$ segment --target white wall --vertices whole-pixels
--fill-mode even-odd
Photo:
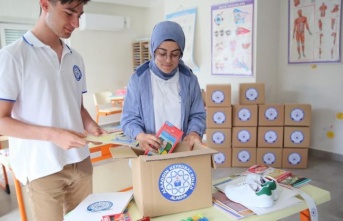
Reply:
[[[190,0],[186,1],[180,0],[165,0],[165,13],[168,14],[174,13],[180,10],[184,10],[192,8],[197,8],[196,25],[195,29],[194,48],[194,61],[199,67],[199,71],[194,72],[198,77],[201,88],[205,89],[207,84],[224,83],[230,83],[232,88],[232,103],[238,103],[238,84],[241,83],[251,82],[255,82],[256,80],[255,76],[251,77],[241,77],[225,76],[211,75],[211,5],[226,3],[229,1],[218,0],[206,1]]]
[[[86,65],[88,93],[84,95],[84,106],[88,109],[92,116],[95,116],[95,108],[92,95],[94,92],[105,91],[113,91],[125,87],[133,71],[132,50],[132,42],[138,38],[144,37],[145,27],[141,22],[146,16],[147,9],[135,7],[131,7],[104,3],[97,3],[89,2],[84,9],[86,13],[103,14],[110,14],[130,17],[130,29],[117,32],[101,31],[76,31],[71,38],[71,46],[80,52],[83,56]],[[120,120],[120,115],[117,116],[101,117],[99,123],[101,124]]]
[[[8,20],[5,18],[10,18],[11,21],[20,21],[33,22],[38,18],[39,14],[39,1],[33,0],[24,0],[26,1],[18,0],[12,0],[8,1],[2,0],[0,2],[0,21]]]
[[[232,103],[238,103],[238,84],[245,82],[263,82],[266,86],[266,103],[276,102],[281,103],[293,102],[298,103],[308,103],[312,104],[311,148],[336,153],[343,154],[343,120],[339,120],[336,116],[340,117],[343,112],[343,98],[342,94],[343,84],[342,63],[336,64],[317,64],[317,68],[304,64],[287,64],[288,30],[288,1],[262,0],[255,0],[254,61],[254,77],[211,76],[211,5],[229,2],[221,0],[204,1],[190,0],[186,1],[180,0],[161,0],[164,4],[148,9],[90,2],[85,8],[86,12],[129,16],[131,20],[131,28],[123,32],[75,32],[71,39],[71,45],[82,54],[86,62],[88,89],[89,93],[85,97],[85,106],[94,117],[95,110],[91,95],[94,91],[107,90],[114,90],[125,86],[132,72],[132,52],[131,45],[132,41],[138,38],[149,37],[154,25],[165,18],[165,14],[173,13],[184,9],[197,8],[194,61],[201,68],[197,74],[201,87],[205,88],[208,83],[230,83],[232,87]],[[8,18],[34,21],[39,13],[38,0],[12,0],[10,1],[0,1],[0,18]],[[325,135],[330,130],[336,135],[331,139]]]
[[[317,64],[317,68],[312,68],[312,65],[306,65],[296,64],[290,65],[287,63],[288,43],[288,1],[262,0],[255,0],[254,61],[255,76],[245,78],[241,77],[215,76],[211,76],[211,61],[210,34],[211,18],[210,13],[211,5],[219,4],[229,2],[219,0],[208,2],[193,0],[184,1],[180,0],[165,0],[165,10],[166,14],[172,13],[178,11],[180,7],[185,9],[197,7],[198,13],[197,18],[194,57],[195,62],[200,65],[200,70],[197,74],[202,87],[210,83],[231,83],[232,87],[232,97],[233,103],[237,103],[238,95],[238,87],[239,83],[248,82],[261,82],[266,84],[266,103],[307,103],[312,104],[311,148],[341,154],[343,154],[343,122],[342,118],[343,112],[343,76],[342,71],[343,67],[342,63],[338,64]],[[336,135],[331,140],[326,134],[330,131]]]
[[[343,63],[331,64],[317,64],[315,68],[310,64],[288,64],[287,57],[288,37],[288,9],[288,1],[280,1],[279,9],[275,9],[280,11],[279,40],[278,48],[279,46],[279,64],[277,73],[278,77],[276,84],[278,87],[278,98],[280,102],[310,103],[312,106],[311,148],[336,153],[343,154],[343,120],[336,117],[336,115],[340,116],[343,112]],[[333,131],[335,135],[333,139],[327,138],[326,132]],[[341,33],[341,44],[343,38]]]

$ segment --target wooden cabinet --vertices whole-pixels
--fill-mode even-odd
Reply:
[[[136,68],[150,59],[149,48],[149,41],[137,41],[132,43],[133,55],[133,70],[137,69]]]

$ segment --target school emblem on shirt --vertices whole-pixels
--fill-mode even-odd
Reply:
[[[159,178],[159,188],[160,192],[167,200],[174,201],[181,201],[187,198],[192,194],[195,189],[196,185],[196,175],[192,167],[186,164],[182,163],[180,164],[172,164],[165,168],[162,172]]]
[[[80,80],[82,77],[82,73],[80,69],[77,65],[74,65],[73,68],[73,72],[75,77],[77,81],[81,81]]]

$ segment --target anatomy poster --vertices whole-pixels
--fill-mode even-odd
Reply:
[[[193,71],[197,71],[199,70],[198,66],[194,63],[193,55],[194,47],[195,23],[196,19],[196,8],[192,8],[194,9],[190,9],[181,11],[167,15],[166,14],[166,19],[169,20],[176,22],[181,26],[184,32],[186,41],[185,49],[183,55],[182,59],[186,65],[190,67]]]
[[[253,16],[253,0],[246,0],[244,1],[235,1],[219,5],[215,5],[211,7],[212,16],[211,17],[212,55],[212,75],[226,75],[249,76],[253,76]]]
[[[342,15],[341,7],[342,0],[289,0],[289,57],[289,63],[319,63],[340,62],[341,60],[340,31]]]

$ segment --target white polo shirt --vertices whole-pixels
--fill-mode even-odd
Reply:
[[[75,50],[71,50],[65,43],[60,64],[56,52],[40,41],[29,31],[23,37],[12,44],[0,50],[0,99],[14,102],[12,113],[12,118],[31,124],[56,127],[82,132],[84,131],[83,125],[80,112],[82,99],[82,93],[86,93],[86,84],[84,64],[82,58]],[[89,156],[89,151],[88,146],[81,148],[75,148],[68,150],[63,149],[50,142],[44,141],[13,138],[9,137],[10,147],[10,163],[17,179],[24,184],[35,179],[55,173],[62,170],[65,165],[82,161],[84,159]]]

